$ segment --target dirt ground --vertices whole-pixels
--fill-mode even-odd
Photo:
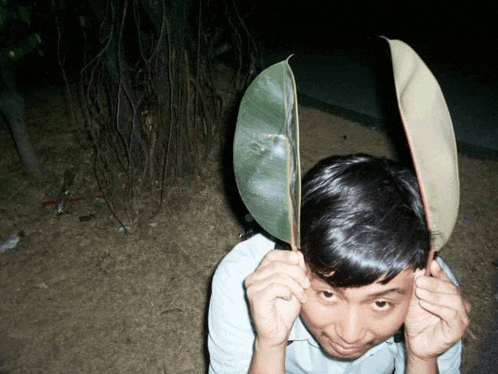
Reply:
[[[35,183],[24,176],[10,136],[2,133],[0,171],[0,245],[12,234],[22,235],[22,240],[15,249],[0,254],[0,373],[204,373],[206,366],[205,341],[206,330],[205,321],[210,279],[217,263],[240,239],[243,230],[230,204],[237,191],[223,180],[221,170],[225,167],[221,156],[210,159],[202,177],[184,181],[169,191],[166,207],[150,224],[148,236],[117,233],[118,225],[100,198],[93,175],[92,148],[76,117],[72,116],[62,91],[54,89],[44,93],[32,92],[27,96],[27,115],[33,144],[49,174],[57,179],[50,183]],[[464,336],[465,346],[462,372],[470,373],[478,358],[496,298],[491,287],[490,277],[496,270],[496,254],[498,161],[470,159],[460,155],[461,207],[453,236],[441,252],[460,280],[464,295],[473,305],[470,327]],[[316,109],[300,107],[302,167],[306,169],[319,159],[328,155],[361,152],[387,156],[393,156],[390,143],[383,134],[367,127]],[[62,185],[62,176],[65,170],[74,167],[78,170],[70,196],[84,198],[69,205],[67,213],[57,217],[55,206],[41,203],[56,198]]]

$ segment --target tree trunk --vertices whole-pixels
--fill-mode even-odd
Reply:
[[[14,89],[8,89],[0,92],[0,111],[8,124],[9,124],[17,150],[22,162],[24,170],[38,179],[42,179],[43,175],[42,170],[30,142],[24,114],[24,101],[21,95]]]

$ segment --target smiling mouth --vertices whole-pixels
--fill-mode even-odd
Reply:
[[[342,356],[353,356],[363,351],[364,350],[364,346],[362,346],[344,347],[330,340],[330,343],[334,350]]]

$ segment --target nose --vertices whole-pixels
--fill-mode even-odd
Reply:
[[[353,307],[354,308],[347,308],[340,316],[335,326],[336,330],[336,335],[340,337],[346,344],[353,346],[363,341],[366,332],[365,323],[361,310]]]

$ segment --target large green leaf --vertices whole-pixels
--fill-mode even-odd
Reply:
[[[292,248],[299,248],[300,198],[300,178],[299,142],[296,87],[293,74],[287,59],[264,70],[249,86],[242,100],[239,111],[234,142],[234,170],[239,192],[247,208],[256,221],[269,233],[279,239],[291,244]]]

